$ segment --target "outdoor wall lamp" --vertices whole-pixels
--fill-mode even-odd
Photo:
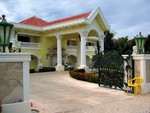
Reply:
[[[137,48],[137,54],[144,54],[145,50],[144,51],[144,47],[146,39],[146,38],[142,36],[141,32],[140,31],[139,35],[135,36],[135,41]]]
[[[10,23],[7,22],[5,18],[5,15],[2,15],[2,19],[0,16],[0,20],[1,18],[2,20],[0,23],[0,46],[4,47],[3,48],[3,52],[7,52],[6,51],[5,47],[9,45],[11,32],[14,25]]]

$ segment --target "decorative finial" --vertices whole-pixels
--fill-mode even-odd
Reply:
[[[143,35],[141,34],[143,33],[139,32],[139,36]]]
[[[2,17],[5,18],[5,15],[3,13]]]

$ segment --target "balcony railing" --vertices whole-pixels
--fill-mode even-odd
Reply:
[[[67,50],[70,51],[77,51],[77,46],[67,46]],[[96,46],[86,46],[86,50],[89,51],[95,51],[96,50]]]
[[[38,43],[25,42],[21,42],[21,48],[26,49],[40,49],[40,44]]]
[[[70,51],[77,51],[77,46],[67,46],[67,50]]]
[[[97,47],[95,46],[86,46],[86,50],[89,51],[95,51]]]

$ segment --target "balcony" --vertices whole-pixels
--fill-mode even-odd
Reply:
[[[86,46],[86,50],[89,51],[94,51],[98,48],[95,46]]]
[[[67,51],[77,51],[77,46],[67,46]],[[96,46],[86,46],[86,51],[95,51],[96,50]]]
[[[67,46],[67,51],[77,51],[77,46]]]
[[[22,50],[23,49],[40,49],[40,43],[36,43],[26,42],[20,42]]]

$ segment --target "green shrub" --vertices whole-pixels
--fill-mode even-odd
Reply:
[[[39,72],[46,72],[55,71],[55,68],[53,67],[42,67],[42,69],[39,69]]]
[[[85,69],[76,69],[75,72],[78,72],[85,73]]]
[[[103,84],[103,86],[109,86],[111,88],[113,86],[115,86],[116,89],[118,87],[121,88],[123,87],[123,81],[124,75],[123,71],[111,69],[106,68],[102,68],[104,69],[101,69],[100,84]],[[98,74],[89,73],[85,73],[74,71],[70,71],[69,73],[71,77],[72,77],[79,80],[87,81],[95,83],[98,83],[99,79]]]
[[[80,72],[73,71],[69,71],[70,76],[76,79],[86,81],[97,83],[98,81],[98,75],[96,74],[92,74]]]
[[[36,71],[34,69],[30,69],[30,73],[34,73]]]

